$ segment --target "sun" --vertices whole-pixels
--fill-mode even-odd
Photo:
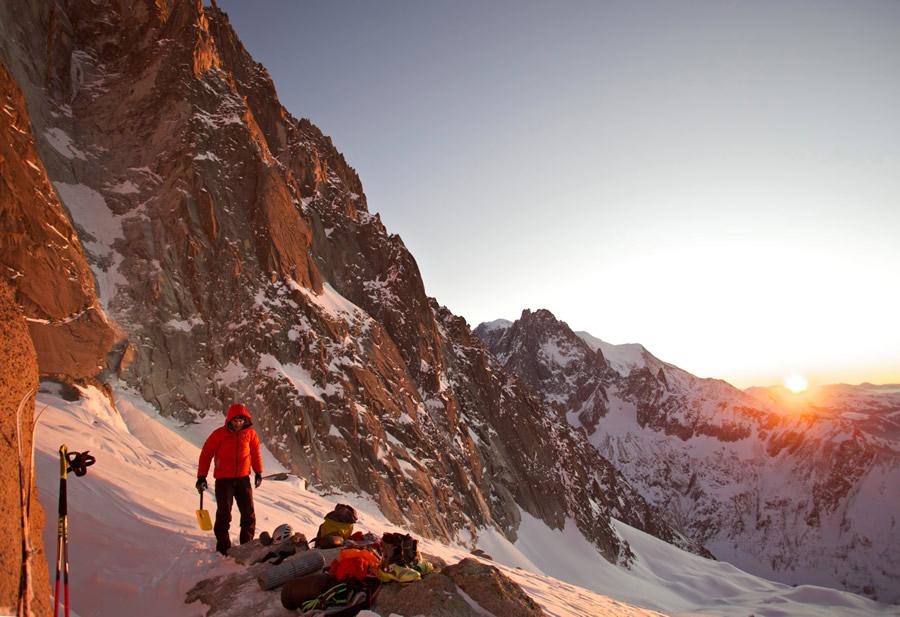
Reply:
[[[792,374],[784,379],[784,386],[793,393],[797,394],[806,391],[808,387],[808,380],[803,376],[796,374]]]

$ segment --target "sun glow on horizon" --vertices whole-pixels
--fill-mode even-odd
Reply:
[[[802,393],[808,389],[808,380],[803,376],[796,374],[792,374],[784,379],[784,386],[793,393],[796,394]]]

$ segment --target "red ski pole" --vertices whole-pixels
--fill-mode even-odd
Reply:
[[[60,448],[60,478],[58,524],[58,555],[56,573],[56,585],[54,597],[55,608],[53,617],[58,617],[59,611],[59,596],[60,576],[62,572],[64,599],[64,617],[70,617],[69,590],[68,532],[67,507],[67,494],[66,487],[68,470],[73,471],[76,476],[84,476],[87,471],[87,467],[95,463],[95,458],[86,451],[82,453],[76,452],[68,452],[64,443]]]
[[[69,586],[69,580],[68,549],[67,526],[67,516],[66,519],[63,544],[64,550],[64,611],[65,617],[70,617]]]

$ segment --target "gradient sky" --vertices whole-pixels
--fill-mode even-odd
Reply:
[[[723,378],[741,387],[777,383],[794,371],[815,382],[900,382],[900,1],[605,2],[269,1],[220,0],[247,49],[270,70],[283,104],[297,117],[308,117],[330,136],[361,176],[371,211],[380,213],[389,230],[400,234],[419,264],[428,293],[474,325],[494,318],[516,319],[523,308],[546,308],[573,327],[614,343],[640,342],[661,358],[701,376]]]

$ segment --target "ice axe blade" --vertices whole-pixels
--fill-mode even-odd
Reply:
[[[201,490],[200,495],[200,509],[196,510],[196,519],[201,530],[207,531],[212,530],[213,527],[209,512],[203,508],[203,493]]]

